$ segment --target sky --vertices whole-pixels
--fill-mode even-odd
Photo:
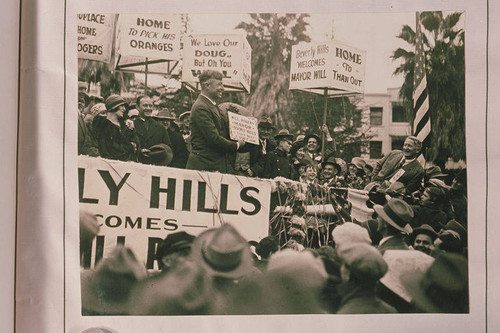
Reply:
[[[365,93],[387,93],[387,88],[400,87],[405,79],[400,75],[395,77],[392,73],[399,64],[390,58],[393,51],[399,47],[408,48],[409,46],[403,41],[396,37],[401,30],[402,26],[406,24],[415,28],[415,13],[358,13],[356,14],[313,14],[307,20],[310,25],[308,32],[313,41],[329,38],[333,29],[335,39],[357,48],[367,51],[367,58],[365,78]],[[239,22],[251,20],[247,14],[200,14],[190,14],[193,33],[222,33],[242,33],[242,31],[233,29]]]
[[[365,93],[387,93],[387,89],[401,87],[405,78],[401,75],[393,75],[394,70],[400,65],[400,61],[392,61],[391,56],[393,51],[400,47],[412,50],[408,44],[397,37],[404,25],[408,25],[415,30],[415,12],[404,12],[402,13],[359,13],[337,14],[313,14],[306,20],[309,24],[308,31],[309,35],[313,41],[318,41],[329,39],[333,29],[335,39],[346,44],[366,51]],[[242,21],[251,22],[250,16],[246,14],[190,14],[190,20],[192,33],[209,34],[244,34],[243,30],[234,28]],[[135,77],[140,81],[144,80],[141,75]],[[458,27],[463,28],[463,17]],[[159,77],[158,85],[165,82]],[[149,82],[154,85],[154,77]]]

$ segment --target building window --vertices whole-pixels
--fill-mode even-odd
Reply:
[[[353,113],[353,119],[352,117],[353,122],[353,126],[354,128],[358,128],[361,127],[361,116],[362,110],[360,109],[356,109]]]
[[[348,156],[357,157],[361,156],[361,142],[353,142],[349,143],[346,143],[343,151],[345,156]]]
[[[370,158],[373,159],[378,159],[382,157],[382,142],[380,141],[371,141],[370,144]]]
[[[406,138],[406,136],[392,136],[391,139],[391,146],[392,150],[399,149],[397,150],[401,150],[403,149],[403,145]]]
[[[392,105],[392,122],[399,123],[404,123],[409,122],[408,115],[404,107],[401,103],[393,102]]]
[[[370,109],[370,125],[373,126],[381,126],[382,124],[382,118],[383,108],[381,107],[373,107],[371,108]]]

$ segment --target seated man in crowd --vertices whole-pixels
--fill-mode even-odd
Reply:
[[[410,136],[406,138],[403,147],[403,151],[399,150],[394,150],[378,161],[372,177],[371,181],[380,184],[382,189],[386,189],[393,183],[397,181],[403,183],[410,194],[419,189],[424,173],[424,169],[417,159],[422,147],[422,143],[414,136]]]

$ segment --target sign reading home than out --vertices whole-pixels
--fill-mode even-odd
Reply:
[[[364,93],[365,79],[366,51],[361,50],[336,41],[329,41],[327,42],[319,42],[299,44],[292,47],[290,78],[290,89],[297,89],[306,90],[322,94],[324,88],[335,89],[343,92],[352,93]]]
[[[251,73],[251,49],[249,44],[244,35],[214,35],[198,34],[189,36],[184,46],[182,81],[195,85],[199,82],[198,77],[203,70],[215,70],[223,73],[223,85],[230,90],[245,90],[250,93]]]
[[[118,24],[117,39],[118,53],[123,56],[131,56],[157,59],[180,60],[180,44],[181,20],[181,16],[177,14],[168,14],[164,15],[150,14],[120,14]]]
[[[106,62],[110,62],[113,37],[114,32],[115,14],[77,14],[78,58]]]
[[[212,227],[218,227],[225,223],[230,223],[248,240],[259,240],[268,235],[269,213],[271,186],[269,181],[224,174],[146,165],[130,162],[123,162],[85,156],[78,156],[79,194],[80,209],[97,215],[101,230],[95,240],[92,252],[88,262],[92,266],[120,243],[131,248],[137,257],[146,264],[148,269],[156,268],[154,259],[158,243],[172,232],[183,231],[196,235]]]

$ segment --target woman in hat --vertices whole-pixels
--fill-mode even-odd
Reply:
[[[349,164],[348,169],[348,173],[345,178],[346,183],[349,188],[359,189],[363,189],[367,185],[365,177],[364,168],[366,162],[362,158],[358,157],[354,157]]]
[[[134,130],[126,126],[124,122],[124,114],[128,105],[120,95],[111,95],[106,100],[105,104],[107,112],[106,117],[95,116],[93,120],[93,127],[96,137],[100,155],[104,158],[126,161],[137,161],[137,153],[139,146],[139,140]]]

